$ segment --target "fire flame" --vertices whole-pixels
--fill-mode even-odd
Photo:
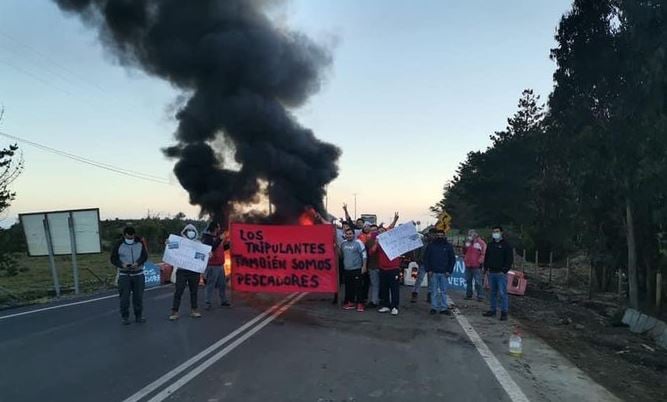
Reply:
[[[316,211],[312,208],[308,208],[299,216],[298,220],[298,224],[302,226],[310,226],[315,224],[315,217]]]
[[[225,275],[228,279],[229,278],[231,274],[231,250],[226,250],[224,253],[224,269]]]

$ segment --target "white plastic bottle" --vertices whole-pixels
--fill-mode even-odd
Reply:
[[[514,333],[510,336],[509,343],[509,350],[510,354],[517,357],[522,355],[522,339],[518,328],[515,328]]]

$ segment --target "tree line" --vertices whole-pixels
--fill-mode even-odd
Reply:
[[[637,0],[575,0],[571,8],[560,20],[555,37],[557,44],[549,55],[556,64],[553,89],[544,105],[532,90],[525,90],[520,98],[517,112],[507,120],[507,128],[491,135],[491,145],[484,151],[470,152],[459,166],[453,179],[445,185],[443,197],[432,209],[435,213],[446,209],[452,216],[454,227],[463,228],[505,224],[521,239],[521,248],[551,250],[563,256],[578,250],[587,251],[594,267],[609,273],[622,268],[628,277],[630,306],[637,308],[654,300],[656,270],[665,269],[667,209],[667,163],[667,6],[663,1]]]

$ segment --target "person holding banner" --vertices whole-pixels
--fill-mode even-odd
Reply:
[[[431,229],[433,234],[433,239],[426,247],[423,258],[424,267],[429,276],[429,283],[431,290],[431,307],[430,314],[435,314],[437,313],[449,315],[451,314],[448,308],[446,292],[448,278],[453,271],[456,262],[456,258],[453,247],[448,241],[443,230],[439,229]]]
[[[399,281],[400,275],[400,255],[391,261],[377,241],[370,252],[377,255],[380,278],[380,298],[381,306],[377,312],[384,313],[390,312],[394,316],[399,315],[399,305],[400,285]],[[390,227],[393,227],[398,219],[398,213],[395,213],[394,220]],[[380,235],[388,230],[383,227],[379,227]]]
[[[366,271],[367,267],[367,255],[365,245],[359,240],[354,238],[354,230],[348,227],[345,232],[345,241],[341,243],[340,252],[342,256],[343,262],[345,285],[345,296],[343,308],[347,310],[351,310],[355,308],[359,312],[365,311],[363,291],[363,275]]]
[[[213,292],[217,287],[221,307],[231,306],[226,297],[226,281],[224,269],[225,257],[225,251],[229,249],[229,243],[224,241],[224,233],[221,229],[220,224],[216,222],[210,222],[206,230],[202,235],[202,243],[212,247],[211,255],[208,261],[206,269],[203,275],[205,280],[205,300],[206,310],[210,310]]]
[[[198,288],[201,274],[198,272],[188,270],[181,267],[174,267],[176,270],[176,280],[175,291],[172,306],[172,310],[168,320],[174,321],[180,317],[178,313],[182,296],[187,285],[190,295],[191,317],[200,319],[201,315],[198,310]],[[182,236],[190,240],[197,240],[198,232],[194,225],[188,223],[181,232]]]
[[[146,248],[142,241],[136,234],[134,227],[124,227],[122,239],[113,247],[110,259],[112,264],[118,268],[118,287],[120,299],[120,311],[123,325],[130,325],[129,316],[130,294],[132,294],[132,301],[135,319],[136,323],[144,323],[145,319],[142,314],[143,310],[143,296],[145,285],[144,268],[144,264],[147,260],[147,253]]]

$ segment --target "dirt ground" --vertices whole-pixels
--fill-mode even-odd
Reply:
[[[510,305],[511,315],[518,319],[526,330],[539,337],[562,354],[593,379],[623,400],[652,401],[667,400],[667,351],[657,346],[650,338],[632,333],[621,322],[623,311],[619,307],[617,294],[597,294],[589,300],[587,291],[548,285],[539,279],[530,281],[525,296],[511,296]]]

